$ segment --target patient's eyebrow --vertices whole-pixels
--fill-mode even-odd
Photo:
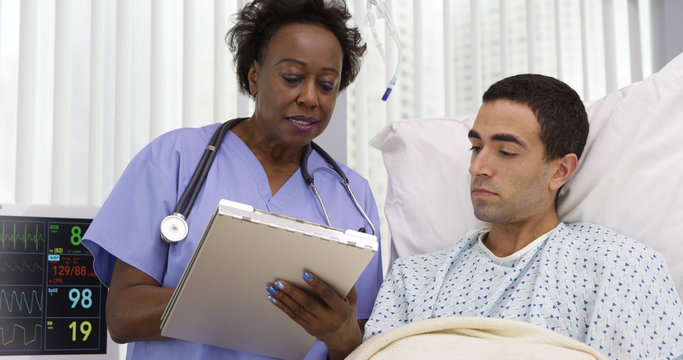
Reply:
[[[495,141],[511,142],[517,144],[521,146],[525,149],[527,149],[527,145],[520,139],[514,135],[505,133],[500,133],[502,134],[495,134],[490,138]]]
[[[481,137],[475,130],[471,129],[468,133],[468,138],[472,138],[481,139]]]
[[[512,134],[504,133],[499,133],[501,134],[496,134],[491,137],[492,140],[495,141],[509,142],[517,144],[525,149],[528,148],[525,142],[520,139]],[[479,133],[472,129],[468,133],[468,138],[482,139]]]

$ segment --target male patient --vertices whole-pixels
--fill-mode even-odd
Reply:
[[[480,316],[523,321],[542,326],[590,345],[610,358],[621,359],[650,359],[671,358],[683,353],[683,309],[662,256],[644,245],[606,228],[593,224],[560,222],[556,210],[557,193],[576,169],[586,141],[589,127],[584,106],[576,92],[559,80],[541,75],[524,74],[506,78],[492,85],[483,96],[483,102],[469,135],[471,143],[471,199],[476,217],[491,224],[489,228],[467,234],[452,248],[434,253],[397,259],[382,286],[365,332],[367,338],[403,324],[433,318],[453,316]]]

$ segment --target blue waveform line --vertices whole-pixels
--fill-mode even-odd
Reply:
[[[38,337],[38,329],[43,326],[40,324],[34,324],[34,330],[33,339],[29,340],[27,339],[27,335],[26,328],[18,324],[14,324],[12,334],[11,340],[7,341],[6,338],[5,329],[0,326],[0,331],[2,339],[2,345],[5,346],[15,341],[17,328],[23,331],[24,335],[24,345],[28,345],[32,343],[37,341]]]
[[[17,234],[16,224],[13,224],[12,234],[6,233],[6,225],[4,222],[2,228],[2,232],[0,235],[0,241],[2,244],[2,250],[6,250],[6,249],[10,244],[12,246],[11,250],[17,250],[17,241],[20,241],[19,247],[23,242],[23,250],[27,252],[29,242],[35,242],[35,251],[39,251],[39,242],[45,242],[44,234],[40,233],[39,235],[39,224],[36,224],[35,233],[29,233],[28,224],[25,224],[23,234],[21,233]]]
[[[10,297],[8,297],[7,293],[3,288],[0,292],[0,310],[4,309],[3,308],[3,304],[6,304],[7,311],[11,313],[14,309],[14,304],[16,303],[20,311],[24,309],[24,303],[26,306],[26,310],[30,315],[33,311],[34,301],[41,312],[43,308],[41,300],[42,298],[42,291],[40,297],[35,289],[31,291],[31,298],[29,302],[24,291],[21,291],[21,296],[17,295],[17,292],[14,290],[11,291],[12,293]]]

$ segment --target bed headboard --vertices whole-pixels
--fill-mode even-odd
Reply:
[[[588,141],[577,171],[560,193],[559,214],[564,221],[585,221],[604,225],[626,234],[648,245],[663,254],[672,273],[679,294],[683,294],[683,185],[683,53],[661,70],[646,79],[609,94],[602,99],[586,104],[590,125]],[[469,175],[470,145],[467,135],[474,119],[474,115],[460,118],[422,119],[395,122],[389,125],[373,138],[372,145],[382,151],[389,180],[385,211],[392,238],[392,258],[449,247],[466,232],[484,225],[473,216],[469,193]]]

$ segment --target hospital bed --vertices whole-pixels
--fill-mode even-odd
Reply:
[[[586,105],[591,127],[586,147],[577,171],[561,191],[558,212],[563,221],[584,221],[604,225],[641,241],[664,255],[679,294],[683,293],[683,175],[683,53],[661,70],[644,80],[630,85]],[[464,233],[485,225],[474,217],[469,194],[469,176],[470,146],[467,134],[474,121],[474,115],[457,118],[422,119],[393,122],[373,138],[372,145],[382,152],[389,179],[385,211],[391,235],[391,258],[451,247]]]

